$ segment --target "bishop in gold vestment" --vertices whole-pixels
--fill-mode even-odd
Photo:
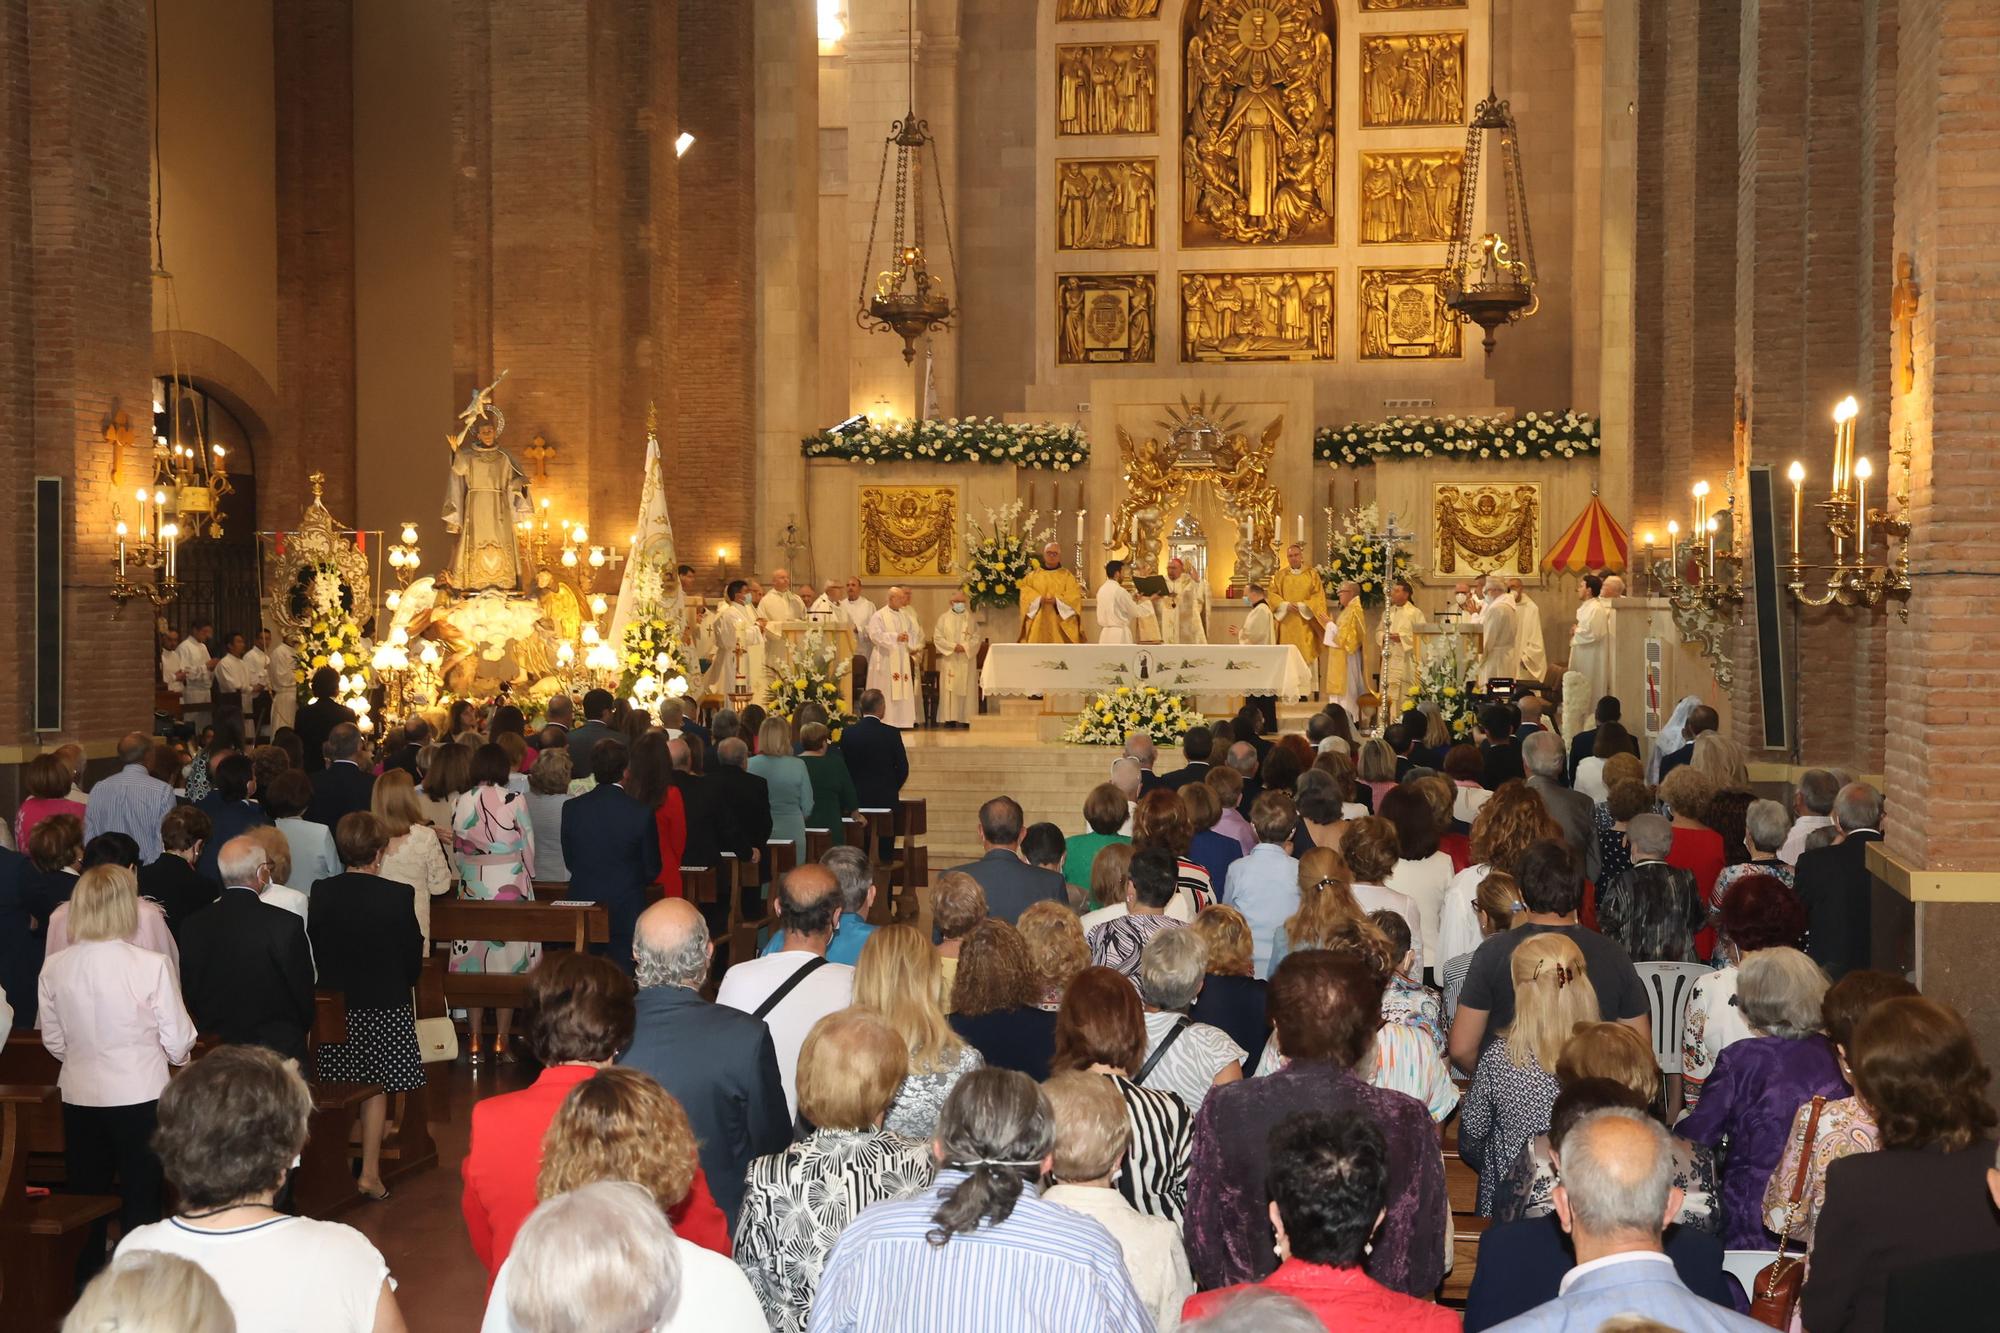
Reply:
[[[1337,619],[1326,635],[1327,642],[1335,651],[1328,668],[1327,694],[1340,703],[1354,723],[1360,723],[1360,699],[1367,689],[1363,647],[1366,631],[1365,616],[1357,584],[1349,580],[1339,586],[1338,593],[1341,609]]]
[[[1277,643],[1294,645],[1316,677],[1320,643],[1328,618],[1327,597],[1319,574],[1305,564],[1303,547],[1295,544],[1287,549],[1288,566],[1278,571],[1267,590],[1276,621]]]
[[[1040,564],[1021,580],[1019,594],[1022,619],[1019,641],[1025,643],[1080,643],[1082,639],[1081,607],[1084,592],[1074,575],[1063,565],[1060,545],[1051,541],[1044,549]]]

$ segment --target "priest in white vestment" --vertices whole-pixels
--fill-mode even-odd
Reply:
[[[834,586],[830,583],[827,590],[811,601],[807,609],[807,618],[816,623],[831,622],[838,618],[844,622],[845,618],[834,595]]]
[[[771,586],[756,603],[756,615],[765,633],[767,655],[773,662],[789,662],[791,645],[780,626],[806,619],[806,604],[792,588],[789,573],[784,569],[773,570]]]
[[[1584,677],[1584,704],[1593,711],[1597,701],[1610,694],[1611,608],[1604,594],[1604,582],[1593,575],[1585,575],[1579,583],[1579,603],[1570,648],[1569,670]]]
[[[1548,663],[1539,608],[1525,593],[1523,582],[1517,577],[1508,580],[1508,599],[1516,608],[1518,667],[1516,674],[1518,678],[1540,681],[1546,677]]]
[[[950,608],[937,618],[931,642],[937,654],[938,676],[938,699],[937,722],[948,727],[966,727],[975,707],[975,659],[978,635],[967,609],[966,594],[962,588],[953,590]]]
[[[749,585],[743,580],[732,580],[727,587],[728,603],[714,614],[715,652],[709,678],[710,691],[727,697],[745,694],[754,702],[762,702],[766,686],[765,638],[750,600]]]
[[[855,633],[860,636],[865,633],[868,622],[875,614],[877,607],[871,600],[862,595],[862,586],[859,577],[852,577],[847,580],[844,601],[839,602],[839,609],[848,619]]]
[[[1276,643],[1276,621],[1266,599],[1266,590],[1261,584],[1250,584],[1245,591],[1249,606],[1239,630],[1239,643],[1248,646],[1270,646]],[[1276,730],[1276,696],[1261,696],[1246,696],[1245,705],[1257,710],[1261,716],[1264,730]]]
[[[1380,692],[1382,701],[1378,716],[1387,721],[1395,721],[1409,706],[1408,689],[1418,682],[1419,629],[1423,623],[1423,613],[1411,603],[1411,588],[1406,580],[1399,578],[1391,582],[1382,622],[1383,643]]]
[[[868,621],[867,633],[869,648],[868,687],[882,691],[886,702],[884,722],[899,729],[912,729],[917,723],[918,686],[915,655],[925,642],[916,618],[907,609],[911,594],[902,587],[891,587],[887,603]]]
[[[1196,578],[1187,572],[1183,561],[1177,558],[1169,561],[1167,568],[1168,595],[1163,610],[1162,639],[1171,643],[1207,643],[1211,606],[1210,593],[1206,580]]]
[[[212,625],[198,624],[175,649],[176,659],[174,672],[169,678],[169,684],[181,695],[184,706],[206,715],[212,700],[212,669],[208,641],[213,632]]]
[[[1496,577],[1487,580],[1485,603],[1479,613],[1482,636],[1482,652],[1476,675],[1476,683],[1482,689],[1494,678],[1516,678],[1519,665],[1518,610],[1506,597],[1504,584]]]
[[[1141,610],[1137,601],[1124,587],[1120,580],[1124,565],[1124,561],[1112,560],[1105,565],[1105,580],[1095,592],[1096,614],[1100,629],[1098,643],[1103,644],[1129,644],[1134,642],[1133,625],[1140,618]]]
[[[212,674],[215,689],[224,694],[235,694],[238,698],[239,721],[246,727],[246,734],[254,734],[249,730],[254,699],[266,679],[255,671],[245,655],[244,638],[239,632],[229,637],[224,655],[215,662]]]
[[[268,686],[272,695],[270,722],[272,731],[295,726],[297,705],[296,654],[289,642],[278,640],[270,651],[267,673]]]

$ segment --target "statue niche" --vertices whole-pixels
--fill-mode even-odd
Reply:
[[[1184,18],[1182,139],[1184,245],[1333,243],[1334,233],[1333,5],[1330,0],[1191,0]]]

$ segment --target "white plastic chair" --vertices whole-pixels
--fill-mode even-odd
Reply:
[[[1695,982],[1713,971],[1706,964],[1651,962],[1634,965],[1646,988],[1650,1007],[1652,1037],[1656,1059],[1663,1074],[1682,1073],[1682,1048],[1687,1010]]]

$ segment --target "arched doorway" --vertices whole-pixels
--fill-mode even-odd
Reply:
[[[259,528],[255,460],[256,423],[243,419],[240,404],[230,402],[201,380],[185,375],[156,377],[153,395],[155,441],[200,442],[223,450],[232,491],[220,499],[222,535],[186,542],[178,557],[179,597],[165,612],[168,619],[185,631],[206,620],[217,629],[211,651],[222,652],[228,634],[238,630],[253,640],[261,620],[257,532]]]

